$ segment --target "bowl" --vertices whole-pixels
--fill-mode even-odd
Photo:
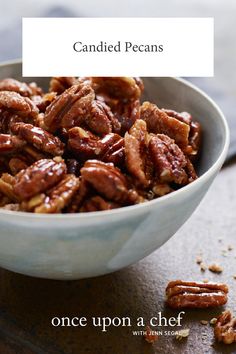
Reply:
[[[199,178],[192,183],[166,196],[138,205],[130,206],[113,210],[79,214],[51,215],[40,215],[28,213],[0,210],[0,266],[13,271],[32,276],[55,279],[77,279],[97,276],[116,271],[140,260],[151,253],[165,243],[188,219],[201,201],[220,169],[225,159],[229,143],[229,132],[225,118],[219,108],[207,95],[191,84],[181,79],[171,78],[144,78],[145,88],[145,99],[155,102],[161,107],[170,108],[180,111],[189,111],[202,125],[204,134],[202,152],[198,168]],[[7,63],[0,66],[0,78],[12,77],[21,80],[21,62]],[[49,78],[24,78],[24,81],[37,81],[42,87],[47,87]]]

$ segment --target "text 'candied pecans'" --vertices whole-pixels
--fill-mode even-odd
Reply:
[[[145,88],[140,78],[124,77],[55,77],[50,80],[48,92],[44,92],[36,83],[24,83],[9,77],[0,81],[0,207],[8,210],[41,213],[75,213],[108,210],[141,203],[169,194],[197,179],[195,168],[201,145],[201,125],[187,112],[179,112],[169,109],[160,108],[153,102],[141,102],[141,96]],[[185,294],[180,292],[168,300],[175,307],[181,297],[181,304],[198,303],[199,295],[195,291]],[[204,289],[199,286],[204,295],[205,305],[209,303],[208,298],[215,296],[215,301],[223,302],[227,293],[220,288],[210,291],[206,284]],[[198,286],[192,285],[195,290]]]

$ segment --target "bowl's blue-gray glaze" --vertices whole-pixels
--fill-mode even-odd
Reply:
[[[191,184],[167,196],[139,205],[122,208],[110,211],[65,215],[37,215],[33,214],[0,210],[0,266],[14,271],[33,276],[56,279],[76,279],[100,275],[117,270],[136,262],[151,253],[169,239],[183,224],[191,215],[204,196],[222,165],[226,156],[229,143],[229,134],[226,122],[222,113],[213,101],[202,92],[195,87],[183,80],[172,78],[146,78],[145,83],[145,99],[155,102],[161,107],[171,108],[179,111],[188,110],[202,124],[204,135],[202,154],[198,169],[200,178]],[[21,64],[17,62],[0,66],[0,79],[7,77],[21,78]],[[34,78],[40,85],[45,87],[48,83],[48,79]]]

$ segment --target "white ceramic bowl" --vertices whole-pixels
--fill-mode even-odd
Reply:
[[[115,271],[136,262],[154,251],[169,239],[183,224],[190,216],[201,201],[222,165],[225,159],[229,143],[229,133],[225,119],[222,113],[213,101],[200,90],[183,80],[172,78],[149,78],[144,80],[146,89],[145,98],[157,103],[160,107],[171,108],[179,111],[188,110],[202,125],[204,134],[202,154],[198,170],[200,178],[184,188],[158,199],[142,204],[109,211],[64,215],[37,215],[28,213],[0,210],[0,266],[16,272],[38,277],[57,279],[76,279],[96,276]],[[21,79],[21,64],[17,62],[0,66],[0,78],[11,77]],[[34,78],[40,85],[47,86],[48,79]]]

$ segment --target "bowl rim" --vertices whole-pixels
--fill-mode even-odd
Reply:
[[[27,212],[5,210],[0,208],[0,217],[5,216],[3,215],[25,219],[37,219],[38,221],[45,219],[53,221],[64,220],[62,221],[78,219],[78,221],[88,219],[107,217],[121,216],[127,213],[146,211],[154,206],[175,198],[186,193],[191,189],[207,181],[219,169],[220,169],[226,157],[230,141],[230,134],[227,121],[223,113],[219,107],[210,96],[193,84],[182,78],[170,77],[167,78],[181,83],[186,86],[195,91],[206,99],[213,107],[216,111],[224,129],[223,135],[224,141],[222,150],[218,157],[208,170],[201,175],[198,179],[174,192],[153,200],[134,205],[117,208],[112,210],[98,211],[85,213],[57,214],[38,214]],[[10,65],[18,65],[22,63],[21,59],[15,59],[17,60],[7,61],[0,63],[0,67]]]

